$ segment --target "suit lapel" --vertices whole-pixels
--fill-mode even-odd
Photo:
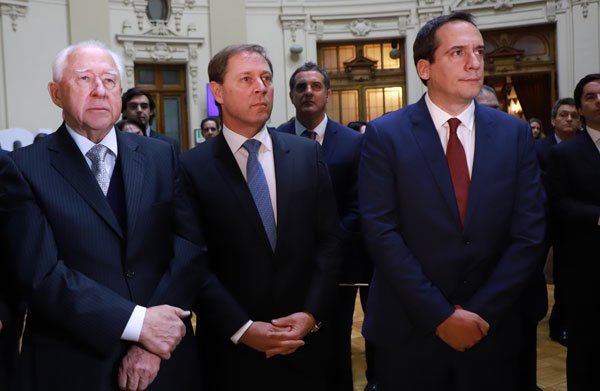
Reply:
[[[143,187],[145,178],[144,174],[145,166],[144,156],[139,149],[139,144],[125,138],[117,131],[117,139],[119,151],[119,161],[123,175],[127,217],[127,225],[129,234],[133,233],[141,200]]]
[[[497,152],[499,148],[503,148],[503,145],[496,135],[502,134],[502,129],[497,129],[498,124],[485,115],[481,109],[476,104],[475,109],[475,143],[473,164],[465,224],[468,224],[478,206],[478,197],[489,182],[490,178],[496,177],[493,170],[496,164],[502,164],[501,157]]]
[[[287,217],[287,207],[293,207],[290,203],[292,188],[288,182],[291,178],[291,174],[295,173],[294,166],[294,162],[290,154],[290,148],[283,138],[276,134],[270,131],[273,147],[273,152],[276,181],[277,207],[277,232],[279,237]]]
[[[247,183],[233,154],[223,135],[221,134],[216,137],[212,143],[212,152],[217,163],[216,167],[219,172],[221,177],[228,183],[228,186],[237,199],[242,211],[246,215],[244,219],[249,222],[249,226],[254,226],[259,228],[263,234],[265,245],[270,248],[270,244],[263,225],[262,220],[253,199]]]
[[[76,191],[105,222],[121,237],[123,237],[123,232],[115,216],[91,171],[81,152],[67,131],[64,123],[57,131],[57,137],[52,140],[48,147],[50,151],[50,163],[57,171]]]
[[[338,131],[333,122],[329,119],[328,119],[323,141],[322,148],[324,159],[326,162],[330,162],[333,155],[338,142]]]
[[[443,197],[455,218],[457,223],[460,225],[460,218],[457,204],[449,172],[448,165],[440,139],[439,135],[436,130],[423,97],[422,99],[413,106],[415,110],[410,116],[411,120],[411,128],[418,145],[426,160]]]

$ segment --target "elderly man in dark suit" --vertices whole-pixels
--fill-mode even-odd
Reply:
[[[223,49],[212,58],[208,67],[211,89],[222,114],[223,130],[219,135],[199,145],[181,158],[181,189],[176,202],[183,238],[206,248],[213,280],[208,293],[199,296],[199,322],[197,330],[207,390],[325,390],[324,364],[328,357],[326,334],[317,331],[322,323],[325,328],[338,276],[337,235],[337,216],[329,175],[318,145],[310,140],[269,130],[266,126],[273,104],[272,66],[262,47],[257,45],[232,45]]]
[[[502,390],[516,390],[518,370],[515,365],[520,346],[522,292],[535,273],[543,273],[539,260],[543,248],[544,222],[543,192],[530,129],[527,123],[500,111],[477,104],[474,100],[481,88],[483,79],[484,41],[470,14],[454,13],[430,20],[418,33],[413,48],[417,72],[427,87],[427,93],[416,103],[372,121],[367,125],[359,175],[359,199],[367,246],[375,265],[363,329],[366,338],[374,343],[378,384],[383,390],[456,391]]]
[[[326,106],[331,93],[329,77],[325,69],[314,63],[307,62],[295,70],[289,81],[290,90],[289,95],[296,109],[296,114],[294,119],[280,126],[277,131],[298,135],[316,140],[322,147],[324,159],[327,164],[333,185],[342,236],[341,248],[342,262],[340,285],[337,290],[334,313],[331,324],[327,331],[331,334],[333,353],[328,369],[330,379],[329,390],[353,390],[351,354],[351,335],[354,308],[358,287],[360,286],[361,301],[364,310],[368,293],[368,284],[371,278],[371,269],[362,239],[358,209],[358,191],[357,187],[358,167],[362,142],[361,134],[330,119],[326,114]],[[368,390],[375,387],[371,346],[367,344],[366,349]]]
[[[177,158],[172,148],[167,144],[116,131],[113,125],[121,112],[121,92],[122,60],[99,41],[88,41],[62,49],[53,63],[53,79],[47,87],[53,102],[62,109],[64,122],[55,133],[28,147],[20,149],[0,161],[0,237],[11,238],[3,243],[5,261],[20,298],[27,306],[28,313],[18,371],[18,390],[111,390],[119,385],[124,389],[144,389],[154,376],[124,364],[119,382],[118,369],[121,358],[129,348],[153,352],[155,358],[142,368],[157,367],[161,359],[166,359],[157,389],[186,389],[193,386],[193,371],[186,371],[193,359],[190,341],[191,331],[188,311],[166,305],[156,306],[162,299],[152,295],[174,257],[174,210],[172,206]],[[169,376],[174,365],[180,370],[177,376]],[[172,353],[181,341],[180,349]]]
[[[598,246],[600,242],[600,73],[586,75],[578,83],[574,91],[574,100],[584,125],[584,130],[568,140],[557,145],[551,151],[547,177],[550,205],[555,221],[553,242],[555,254],[562,260],[568,259],[561,268],[564,302],[568,309],[566,314],[568,335],[567,356],[567,384],[569,391],[588,390],[597,377],[597,369],[599,364],[598,351],[600,345],[598,341],[596,316],[597,296],[595,289],[600,269],[599,259],[600,253]]]

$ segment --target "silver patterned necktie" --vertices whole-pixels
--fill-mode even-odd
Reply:
[[[110,176],[106,167],[105,162],[105,158],[108,152],[109,151],[107,147],[101,144],[97,144],[92,147],[85,155],[92,161],[91,170],[97,181],[101,189],[105,196],[107,194],[110,182]]]
[[[247,150],[249,154],[247,162],[247,183],[255,203],[258,210],[270,243],[273,250],[275,249],[277,235],[273,209],[272,205],[267,181],[263,170],[258,159],[258,153],[261,143],[255,139],[250,139],[244,142],[243,147]]]

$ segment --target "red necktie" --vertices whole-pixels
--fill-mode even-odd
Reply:
[[[470,180],[466,157],[464,149],[457,135],[457,129],[461,121],[457,118],[450,118],[448,121],[450,132],[449,138],[446,151],[446,155],[455,195],[460,215],[461,223],[464,224],[467,206]]]
[[[301,136],[309,138],[313,140],[316,140],[317,134],[316,132],[309,130],[305,130],[301,135]]]

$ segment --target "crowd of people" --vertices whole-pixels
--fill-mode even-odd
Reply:
[[[359,293],[364,313],[368,391],[420,390],[425,391],[535,391],[535,340],[537,323],[548,311],[543,270],[547,252],[554,247],[555,339],[568,346],[567,374],[569,391],[588,390],[598,361],[593,308],[596,246],[600,239],[600,74],[587,75],[577,85],[572,98],[558,100],[552,111],[553,134],[536,141],[534,123],[505,114],[484,83],[484,42],[471,14],[456,12],[432,19],[419,30],[413,46],[414,64],[427,91],[419,101],[369,122],[344,126],[327,117],[326,108],[331,91],[328,73],[313,61],[301,65],[289,78],[289,95],[296,112],[294,118],[275,129],[267,126],[273,106],[273,66],[263,47],[251,44],[230,45],[218,52],[208,63],[209,85],[221,114],[201,121],[202,143],[181,155],[178,143],[152,130],[156,107],[152,94],[137,87],[122,93],[123,60],[99,41],[87,41],[64,48],[54,60],[48,92],[64,119],[58,130],[30,146],[0,155],[0,389],[17,390],[353,390],[350,342],[355,299]]]

